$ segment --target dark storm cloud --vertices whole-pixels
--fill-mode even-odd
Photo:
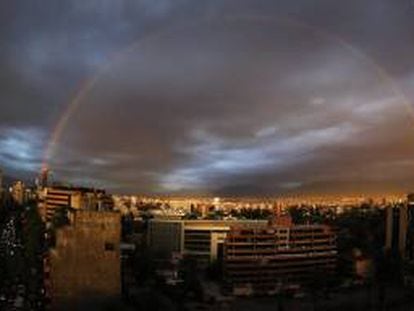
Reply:
[[[27,127],[22,127],[16,128],[8,127],[2,129],[0,137],[0,160],[7,168],[12,173],[21,176],[22,171],[26,171],[35,172],[40,170],[40,164],[42,160],[42,141],[45,138],[42,132],[35,128]]]
[[[329,186],[332,190],[358,183],[369,188],[406,187],[414,178],[409,172],[412,167],[413,142],[412,117],[391,83],[392,79],[412,98],[410,91],[414,82],[413,62],[410,56],[413,52],[414,8],[409,1],[350,1],[344,2],[320,1],[289,1],[274,3],[263,1],[214,1],[205,3],[190,1],[71,1],[15,2],[2,5],[1,80],[1,123],[0,158],[4,168],[32,172],[38,168],[49,136],[60,115],[83,81],[107,66],[92,89],[86,93],[79,108],[69,121],[50,161],[56,179],[110,188],[117,191],[164,192],[272,193],[296,190],[320,190]],[[381,76],[375,63],[390,73],[389,77]]]

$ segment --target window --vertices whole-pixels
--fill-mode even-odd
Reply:
[[[106,242],[105,245],[105,251],[114,251],[115,249],[114,243],[112,243]]]

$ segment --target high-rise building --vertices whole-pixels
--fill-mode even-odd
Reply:
[[[56,245],[50,252],[49,260],[48,275],[47,281],[53,310],[84,310],[80,308],[84,302],[111,298],[118,299],[121,293],[120,254],[121,221],[120,214],[115,212],[104,212],[79,210],[74,212],[73,222],[56,230]]]
[[[26,194],[25,189],[26,189],[24,184],[22,181],[18,181],[14,183],[11,189],[11,194],[14,201],[16,203],[20,205],[24,204],[26,200]]]
[[[4,198],[3,180],[3,171],[4,170],[0,169],[0,199],[3,200]]]
[[[47,223],[52,219],[55,213],[56,209],[64,207],[70,207],[79,210],[79,209],[96,211],[99,210],[111,210],[113,207],[113,202],[110,196],[107,195],[104,190],[99,190],[80,187],[45,187],[41,192],[41,199],[39,203],[39,208],[44,219]]]
[[[411,193],[407,195],[407,203],[409,207],[414,207],[414,193]]]
[[[414,194],[409,194],[407,197],[407,228],[406,252],[405,256],[406,256],[407,259],[412,260],[414,259]]]
[[[43,168],[40,174],[39,179],[39,187],[42,188],[48,187],[49,178],[50,170],[47,168]]]
[[[233,227],[226,237],[224,245],[224,279],[227,288],[235,294],[243,295],[275,293],[280,290],[294,287],[298,288],[306,284],[314,278],[317,273],[323,273],[324,279],[335,272],[337,256],[336,233],[327,225],[292,225],[286,226],[272,225],[265,228],[259,228]]]
[[[407,197],[407,202],[401,204],[397,206],[391,206],[387,207],[385,213],[386,217],[385,222],[386,227],[385,230],[385,247],[387,251],[393,255],[397,255],[404,259],[414,259],[414,194],[409,194]]]

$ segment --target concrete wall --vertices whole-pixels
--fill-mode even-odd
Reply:
[[[56,234],[56,247],[51,252],[50,256],[52,299],[53,310],[61,309],[70,302],[74,302],[82,300],[116,297],[121,294],[120,257],[119,244],[120,246],[121,227],[120,214],[113,212],[76,211],[73,224],[59,229]]]

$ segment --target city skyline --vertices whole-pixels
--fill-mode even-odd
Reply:
[[[383,1],[375,4],[356,2],[328,4],[324,1],[251,5],[251,1],[215,1],[204,4],[181,1],[177,2],[121,1],[116,3],[92,1],[85,4],[75,2],[55,4],[51,1],[47,4],[1,4],[4,49],[0,52],[2,108],[0,132],[0,164],[5,171],[19,178],[34,177],[46,163],[57,180],[105,188],[115,193],[193,193],[225,195],[269,195],[283,193],[397,192],[402,193],[410,191],[414,182],[413,73],[411,56],[413,52],[414,7],[410,1],[395,2]]]

